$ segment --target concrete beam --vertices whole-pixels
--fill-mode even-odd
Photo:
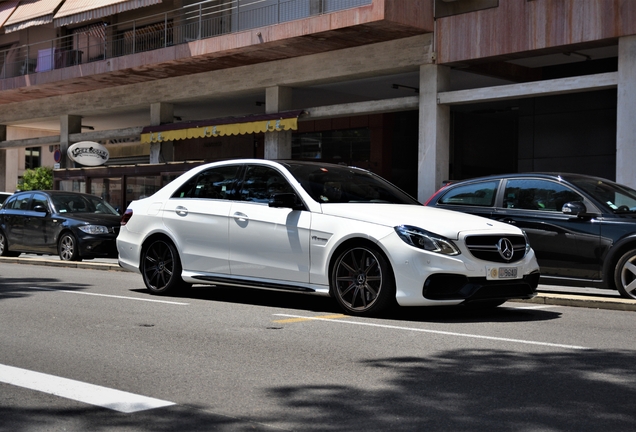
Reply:
[[[308,115],[299,118],[299,121],[317,120],[324,119],[347,116],[366,115],[419,109],[419,96],[406,97],[371,101],[326,106],[306,108]]]
[[[115,130],[95,131],[83,133],[70,134],[69,138],[72,142],[89,141],[99,141],[109,139],[118,139],[134,137],[139,138],[143,127],[130,127],[132,128],[127,128]],[[27,147],[32,147],[60,144],[60,135],[48,136],[43,137],[17,140],[7,141],[0,141],[0,148]]]
[[[618,82],[618,71],[598,74],[566,78],[500,86],[465,90],[438,92],[438,105],[453,105],[488,102],[564,94],[617,88]]]

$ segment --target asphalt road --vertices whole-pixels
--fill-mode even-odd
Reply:
[[[309,296],[229,288],[196,288],[174,297],[149,296],[139,276],[126,272],[1,262],[0,273],[0,431],[282,431],[452,431],[475,430],[502,431],[632,431],[636,420],[636,379],[632,371],[636,350],[631,333],[636,323],[634,312],[540,304],[509,303],[488,313],[457,308],[401,308],[384,318],[356,318],[342,315],[330,299]]]

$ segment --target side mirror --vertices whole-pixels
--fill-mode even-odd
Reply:
[[[584,203],[579,201],[569,202],[565,203],[562,207],[562,213],[573,216],[583,215],[587,213],[587,209]]]
[[[36,205],[33,209],[33,211],[40,213],[48,213],[48,211],[44,206],[40,205]]]
[[[301,203],[299,203],[296,194],[292,193],[276,193],[272,194],[269,200],[269,207],[278,208],[290,208],[294,210],[303,210],[305,206]]]

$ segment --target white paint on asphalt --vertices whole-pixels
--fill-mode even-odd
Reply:
[[[53,288],[37,287],[27,287],[33,290],[52,291],[66,293],[88,295],[104,297],[132,300],[150,302],[169,304],[176,305],[189,305],[189,303],[177,302],[171,301],[132,297],[112,295],[93,293],[86,292],[82,291],[62,290]]]
[[[573,345],[559,344],[507,338],[496,337],[452,332],[436,330],[424,329],[390,325],[378,324],[366,322],[360,322],[338,319],[334,319],[318,317],[313,317],[285,314],[273,314],[276,316],[295,318],[303,318],[308,320],[325,321],[342,324],[348,324],[398,330],[437,334],[451,336],[463,337],[515,343],[533,345],[561,348],[580,350],[586,350],[591,348]]]
[[[130,413],[175,405],[175,403],[100,386],[28,370],[0,364],[0,382],[42,392],[69,399],[125,413]]]

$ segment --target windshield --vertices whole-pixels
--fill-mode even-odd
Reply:
[[[611,209],[611,211],[617,214],[622,213],[636,213],[636,191],[626,186],[615,183],[607,180],[596,178],[577,178],[570,181],[583,190],[588,193]]]
[[[384,179],[367,171],[361,169],[343,166],[325,164],[324,165],[295,163],[286,163],[287,167],[309,195],[318,202],[323,204],[338,203],[385,203],[398,204],[421,205],[418,201]]]
[[[100,214],[119,215],[119,213],[107,202],[98,197],[89,195],[69,194],[53,194],[51,199],[57,213],[91,213]]]

